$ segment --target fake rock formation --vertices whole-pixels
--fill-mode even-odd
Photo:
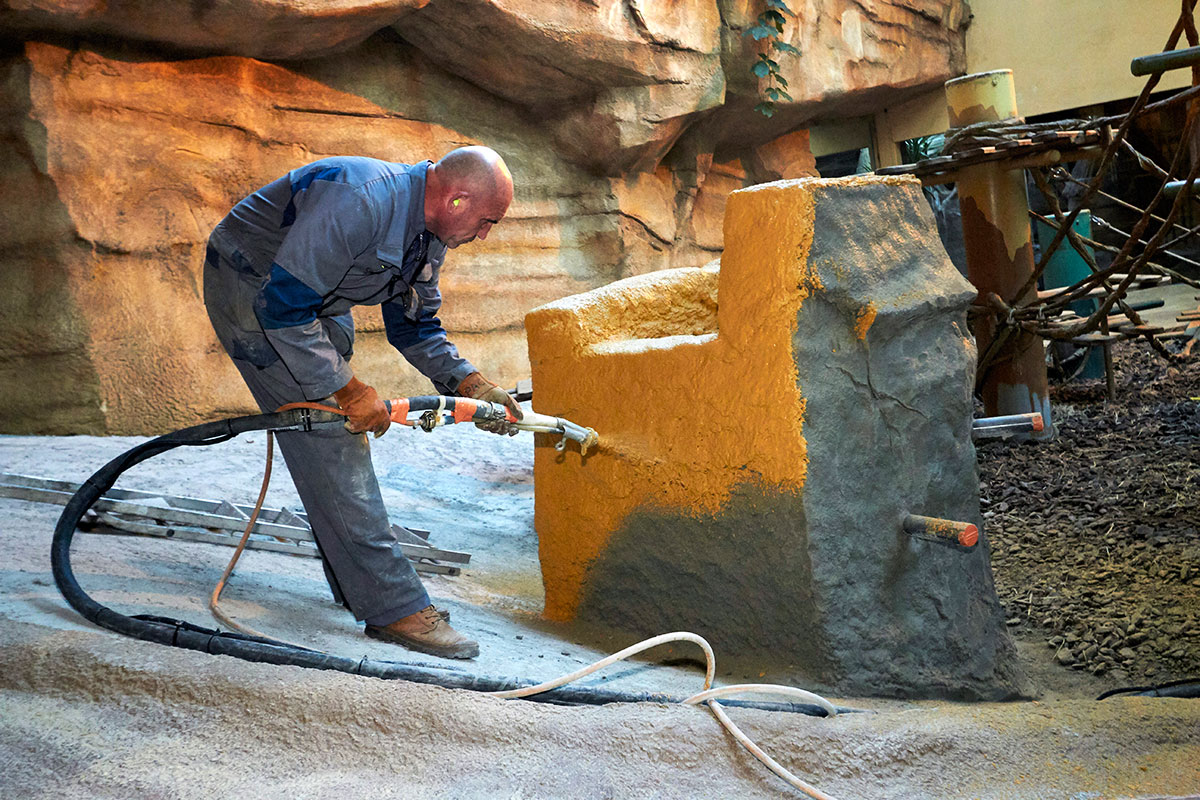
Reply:
[[[16,433],[152,433],[252,409],[248,394],[218,346],[202,310],[199,283],[205,236],[235,201],[288,170],[325,155],[358,154],[408,162],[437,157],[461,143],[488,143],[506,156],[518,183],[511,213],[487,240],[453,253],[443,273],[443,322],[462,351],[491,377],[508,385],[528,375],[522,316],[536,305],[646,271],[702,265],[722,252],[721,217],[728,192],[763,181],[816,174],[805,127],[811,120],[869,113],[962,72],[962,0],[889,0],[864,11],[850,0],[806,2],[786,35],[804,48],[802,89],[770,121],[750,111],[758,88],[749,72],[755,46],[742,32],[758,7],[748,0],[607,0],[561,3],[544,0],[340,0],[326,4],[287,0],[232,0],[105,3],[93,0],[0,0],[0,93],[9,112],[0,121],[0,159],[6,175],[0,210],[0,430]],[[356,371],[386,394],[426,393],[430,387],[385,343],[377,308],[357,312]],[[854,15],[854,47],[839,26]]]
[[[916,179],[785,180],[732,193],[725,215],[725,252],[719,268],[672,270],[632,278],[534,310],[526,318],[539,409],[593,427],[602,435],[600,449],[584,458],[540,441],[535,454],[535,510],[548,618],[595,620],[640,634],[686,628],[710,639],[720,652],[771,657],[845,693],[1002,699],[1026,691],[992,583],[986,536],[971,550],[913,539],[901,530],[906,513],[980,523],[975,455],[971,437],[974,345],[966,330],[966,310],[975,293],[946,256]]]

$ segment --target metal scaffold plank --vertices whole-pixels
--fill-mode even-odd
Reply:
[[[252,506],[151,492],[112,488],[93,507],[105,529],[97,528],[93,532],[141,535],[236,546],[253,511]],[[262,509],[247,544],[247,548],[319,557],[306,516],[286,509]],[[421,571],[455,575],[459,568],[431,562],[470,563],[470,554],[430,546],[426,540],[428,532],[392,524],[401,552]],[[66,506],[78,487],[68,482],[31,476],[2,473],[0,477],[0,497]]]

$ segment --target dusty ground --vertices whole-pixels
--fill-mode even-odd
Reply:
[[[741,751],[703,710],[646,704],[575,709],[492,699],[482,695],[218,658],[108,636],[8,623],[0,631],[0,795],[16,798],[253,797],[291,799],[335,796],[419,798],[762,798],[795,795]],[[739,723],[782,761],[836,798],[1112,798],[1186,794],[1197,790],[1198,716],[1194,701],[1137,698],[1100,702],[1075,700],[1047,704],[923,705],[825,720],[747,710],[733,712]]]
[[[345,796],[479,798],[772,797],[793,793],[730,740],[705,710],[644,704],[578,709],[504,701],[465,692],[253,664],[137,642],[94,628],[65,606],[49,576],[48,548],[58,508],[12,500],[0,504],[0,798],[204,797],[246,794],[285,798]],[[1045,527],[1016,513],[1022,485],[1006,496],[1005,459],[1033,458],[1033,447],[991,444],[981,450],[999,584],[1011,611],[1026,664],[1046,693],[1038,703],[964,705],[835,698],[873,712],[823,719],[736,709],[733,716],[780,761],[839,798],[1102,798],[1178,796],[1200,793],[1200,701],[1130,698],[1094,702],[1097,692],[1146,676],[1125,664],[1097,674],[1060,664],[1042,639],[1057,634],[1048,609],[1028,614],[1011,589],[1058,586],[1064,636],[1085,605],[1069,606],[1068,579],[1054,581],[1058,557],[1024,558],[1025,535]],[[549,678],[630,643],[617,633],[552,626],[538,620],[541,592],[532,522],[532,455],[529,437],[494,438],[460,426],[429,435],[399,431],[375,444],[375,460],[393,519],[432,530],[434,544],[476,554],[463,577],[429,579],[430,591],[484,647],[473,669],[486,674]],[[129,613],[153,612],[211,625],[204,602],[229,553],[213,545],[80,535],[73,555],[80,581],[92,595]],[[349,615],[333,604],[315,561],[252,551],[233,580],[224,606],[230,614],[264,631],[339,653],[398,659],[405,653],[362,637]],[[175,451],[134,469],[119,485],[247,502],[257,493],[263,437],[250,436],[212,448]],[[0,470],[79,481],[138,439],[0,437]],[[684,694],[702,682],[690,650],[680,647],[590,678],[594,684]],[[720,659],[721,682],[773,679],[819,689],[796,676]],[[1144,602],[1143,622],[1122,637],[1137,655],[1157,620],[1176,620],[1171,604]],[[1196,464],[1195,444],[1171,421],[1153,445],[1158,456],[1171,436],[1193,450],[1164,460]],[[297,506],[285,472],[278,474],[267,504]],[[1059,531],[1038,541],[1088,541],[1089,525]],[[1060,414],[1065,444],[1088,405]],[[1155,678],[1184,674],[1169,648]],[[1160,521],[1195,512],[1164,504]],[[1124,578],[1126,598],[1150,590]],[[1086,490],[1080,479],[1063,491],[1064,500]],[[1171,548],[1178,530],[1160,525]],[[1177,484],[1182,504],[1192,484]]]

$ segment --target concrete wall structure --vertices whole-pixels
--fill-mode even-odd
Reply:
[[[1037,0],[978,0],[972,3],[972,26],[967,35],[967,71],[972,73],[1000,69],[1014,69],[1018,106],[1024,115],[1040,115],[1064,109],[1081,107],[1137,96],[1146,80],[1130,74],[1130,61],[1136,57],[1161,51],[1181,10],[1179,0],[1142,0],[1133,4],[1119,0],[1057,0],[1051,4]],[[1183,70],[1165,74],[1157,90],[1177,89],[1191,84],[1189,71]]]
[[[697,631],[724,652],[772,656],[844,691],[917,696],[1008,697],[1024,690],[991,580],[986,537],[972,550],[956,550],[912,539],[900,530],[906,512],[979,523],[978,488],[971,434],[974,347],[964,321],[974,290],[949,262],[916,179],[863,177],[850,179],[782,181],[732,193],[725,210],[725,252],[719,267],[673,270],[632,278],[533,310],[526,318],[539,409],[596,428],[602,442],[585,458],[540,440],[535,454],[536,522],[549,618],[592,619],[644,634],[679,628]]]

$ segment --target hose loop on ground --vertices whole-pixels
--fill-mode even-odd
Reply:
[[[781,778],[818,800],[832,800],[792,774],[766,754],[733,723],[715,698],[726,694],[762,690],[766,685],[723,687],[710,693],[715,674],[715,657],[707,641],[692,632],[675,632],[643,641],[569,675],[536,685],[524,680],[473,675],[457,668],[417,663],[348,658],[306,648],[255,633],[247,634],[205,628],[183,621],[149,615],[127,616],[99,603],[82,589],[71,567],[70,548],[80,520],[125,471],[142,462],[180,446],[210,446],[250,431],[307,431],[318,425],[341,423],[342,411],[307,403],[296,404],[278,412],[232,418],[185,428],[140,444],[112,459],[84,482],[68,502],[57,522],[51,548],[52,573],[57,587],[72,608],[96,625],[134,638],[212,654],[227,655],[254,662],[333,670],[372,677],[403,680],[559,704],[604,704],[620,702],[705,703],[733,736]],[[705,692],[683,699],[656,693],[622,692],[591,687],[571,687],[567,684],[608,665],[668,641],[690,641],[701,647],[706,656]],[[807,701],[803,703],[771,703],[752,701],[727,701],[728,705],[827,717],[854,709],[839,709],[819,696],[791,687],[772,687],[772,691]],[[214,604],[237,559],[233,559],[212,597]],[[265,495],[266,480],[258,504]]]

